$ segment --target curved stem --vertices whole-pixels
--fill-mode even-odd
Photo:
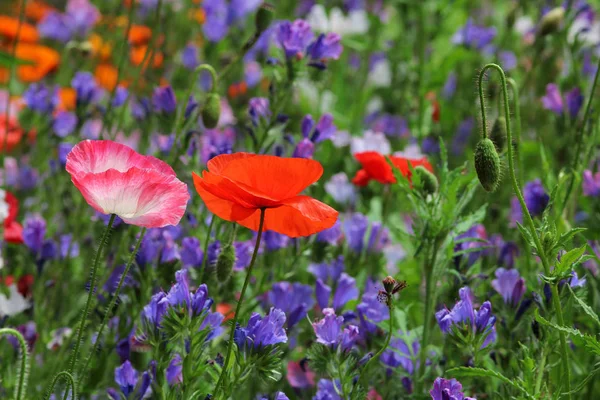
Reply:
[[[542,244],[538,235],[532,218],[528,210],[515,175],[513,156],[512,149],[512,145],[507,146],[508,154],[509,171],[513,188],[521,206],[524,220],[534,240],[537,253],[542,262],[546,276],[550,274],[550,266]],[[485,72],[489,69],[494,69],[498,72],[500,76],[504,100],[504,105],[507,133],[507,140],[510,145],[512,142],[512,137],[510,123],[510,113],[508,96],[507,81],[504,71],[499,65],[491,63],[484,66],[479,75],[479,93],[482,116],[482,120],[484,124],[484,135],[485,133],[485,127],[486,117],[482,83]],[[561,356],[566,380],[565,384],[567,393],[571,391],[570,378],[570,371],[567,345],[565,335],[562,331],[559,331]],[[556,285],[553,285],[553,300],[555,312],[559,323],[563,324],[562,310]],[[568,398],[572,398],[569,393]]]
[[[510,86],[513,92],[514,113],[515,121],[515,128],[517,156],[517,168],[519,172],[519,184],[523,185],[523,169],[522,167],[523,163],[522,158],[521,137],[522,131],[520,111],[520,105],[518,85],[516,84],[515,80],[511,78],[507,78],[507,82]],[[512,145],[510,142],[508,145]]]
[[[24,399],[25,394],[27,386],[27,367],[29,358],[27,344],[23,336],[20,332],[15,329],[9,328],[2,328],[0,331],[0,336],[7,334],[14,336],[18,340],[21,353],[20,358],[20,365],[21,363],[19,374],[18,384],[15,389],[15,393],[14,395],[16,400],[20,400]]]
[[[227,64],[221,71],[218,75],[218,79],[222,79],[230,72],[231,68],[241,60],[246,54],[256,43],[260,37],[260,35],[257,31],[244,45],[241,50],[234,59]]]
[[[240,295],[236,308],[231,327],[228,346],[226,356],[219,379],[215,387],[214,394],[215,400],[218,400],[218,396],[224,377],[228,370],[228,366],[231,356],[231,352],[234,340],[234,335],[245,293],[251,276],[260,245],[264,223],[266,208],[260,208],[260,219],[256,242],[252,257]]]
[[[110,219],[101,238],[95,257],[91,272],[90,285],[88,296],[81,318],[79,326],[75,345],[70,363],[67,372],[72,373],[75,367],[77,360],[77,358],[81,344],[86,322],[94,293],[95,291],[95,284],[98,265],[104,248],[108,240],[109,235],[116,216],[115,214],[111,214]]]
[[[393,335],[393,298],[389,294],[388,301],[389,301],[388,305],[389,315],[390,315],[389,322],[389,330],[384,344],[378,352],[366,362],[360,374],[360,380],[363,381],[366,377],[366,373],[371,362],[376,359],[380,357],[382,353],[386,350],[390,342]],[[369,389],[366,386],[365,389]],[[363,387],[365,386],[363,383]]]
[[[86,373],[91,360],[98,350],[99,348],[104,328],[107,326],[111,313],[115,306],[121,290],[130,269],[135,259],[135,257],[138,252],[146,232],[146,228],[142,228],[140,235],[125,267],[118,284],[109,304],[106,309],[104,316],[96,337],[96,341],[93,348],[88,357],[79,375],[82,380]]]
[[[71,391],[71,396],[73,400],[77,400],[77,393],[75,380],[70,372],[62,371],[56,374],[49,388],[45,397],[45,400],[48,400],[51,396],[58,381],[62,378],[67,382],[67,390],[70,385]]]

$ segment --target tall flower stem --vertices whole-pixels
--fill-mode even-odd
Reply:
[[[520,106],[518,85],[516,84],[515,80],[511,78],[507,78],[507,82],[510,86],[512,90],[513,94],[514,111],[515,123],[515,130],[516,136],[515,140],[517,152],[517,167],[519,175],[519,184],[523,184],[524,179],[523,174],[523,167],[522,169],[523,162],[522,158],[521,137],[522,130],[520,111]],[[506,145],[512,145],[510,142]]]
[[[378,359],[388,347],[390,343],[391,339],[393,335],[393,323],[394,325],[393,316],[393,299],[390,294],[388,298],[389,322],[389,329],[384,344],[378,352],[371,358],[365,363],[360,374],[360,381],[363,382],[364,387],[364,381],[366,378],[366,373],[371,362]],[[366,386],[365,389],[369,389]]]
[[[516,178],[514,165],[512,144],[512,136],[510,122],[510,113],[507,84],[507,80],[503,69],[497,64],[490,63],[484,66],[479,75],[479,92],[482,120],[484,132],[487,130],[485,104],[483,90],[483,79],[485,74],[488,69],[495,69],[500,75],[504,101],[504,108],[506,123],[508,148],[508,155],[509,171],[513,188],[521,206],[524,220],[533,238],[537,253],[542,262],[545,274],[550,276],[550,265],[532,218],[528,210],[518,183]],[[566,392],[571,392],[569,357],[565,334],[559,330],[561,360],[564,370]],[[552,293],[554,310],[559,324],[564,326],[564,322],[560,300],[558,293],[557,285],[552,285]],[[569,393],[566,398],[571,398]]]
[[[126,278],[138,252],[147,229],[146,228],[142,228],[140,235],[125,267],[115,291],[108,306],[107,307],[101,324],[96,337],[96,341],[92,350],[88,356],[84,365],[79,375],[79,379],[84,379],[88,367],[94,355],[99,349],[104,328],[108,325],[108,321],[115,306],[121,290]]]
[[[216,216],[217,215],[213,214],[210,221],[204,245],[202,258],[201,269],[201,275],[202,279],[201,279],[200,283],[206,283],[209,277],[206,271],[206,266],[208,257],[207,254],[208,246],[211,236],[212,231],[216,220]]]
[[[67,384],[67,390],[70,386],[71,390],[71,397],[73,400],[77,400],[77,390],[75,380],[71,374],[66,371],[61,371],[55,375],[51,384],[44,399],[49,400],[54,391],[56,385],[60,379],[64,379]]]
[[[67,372],[73,373],[76,363],[82,340],[86,322],[94,294],[95,290],[95,285],[99,261],[102,255],[103,250],[108,241],[108,240],[116,215],[111,213],[110,219],[101,238],[92,267],[90,278],[90,286],[88,296],[80,321],[74,349]]]
[[[568,201],[572,193],[575,179],[575,174],[577,174],[579,164],[580,154],[582,150],[584,133],[590,118],[591,106],[594,96],[600,73],[600,59],[599,59],[596,70],[591,90],[588,99],[582,122],[576,135],[576,150],[572,160],[571,167],[572,169],[568,187],[566,192],[561,211],[565,209]]]
[[[174,143],[177,144],[183,130],[185,123],[184,117],[188,99],[191,97],[199,78],[200,73],[204,70],[208,71],[211,75],[212,80],[212,84],[210,93],[216,93],[218,84],[217,74],[214,68],[208,64],[202,64],[194,69],[193,77],[188,89],[183,98],[183,105],[178,112],[174,123],[175,139]],[[179,151],[174,151],[174,158],[170,164],[174,164],[179,157]],[[183,151],[185,151],[184,147]]]
[[[24,400],[27,387],[28,369],[29,356],[28,351],[27,344],[22,334],[18,331],[14,329],[10,328],[2,328],[0,331],[0,336],[5,335],[11,335],[15,337],[19,343],[20,351],[20,367],[18,375],[18,383],[15,388],[15,392],[14,394],[15,400]]]
[[[230,332],[228,346],[225,359],[220,376],[213,393],[215,400],[218,400],[218,398],[224,377],[228,370],[228,367],[231,356],[234,339],[234,335],[245,293],[250,280],[260,245],[264,223],[266,208],[260,208],[260,219],[256,242],[249,267],[247,271],[246,276],[235,311]]]
[[[424,383],[426,360],[426,350],[430,340],[431,326],[431,317],[435,300],[435,282],[433,282],[433,274],[438,250],[435,239],[432,243],[431,255],[430,259],[426,262],[425,269],[425,281],[426,287],[425,306],[423,327],[423,331],[419,356],[420,357],[419,372],[417,383],[417,388],[419,388],[416,393],[420,393],[420,389]]]
[[[417,81],[418,87],[418,130],[420,139],[424,138],[423,126],[425,110],[424,85],[425,54],[426,50],[425,13],[426,0],[422,0],[418,8],[418,28],[417,39],[418,61]]]

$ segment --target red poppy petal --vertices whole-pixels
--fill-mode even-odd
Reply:
[[[9,207],[9,213],[7,217],[4,222],[4,224],[9,224],[15,220],[18,213],[19,205],[17,198],[11,193],[10,192],[6,192],[5,196],[5,200]]]
[[[4,240],[9,243],[19,244],[23,244],[23,237],[22,233],[23,229],[19,223],[13,221],[4,225]]]
[[[215,165],[219,163],[219,174],[237,183],[247,191],[251,189],[254,194],[275,201],[285,200],[293,197],[320,178],[323,172],[322,166],[316,161],[308,159],[294,158],[285,158],[267,155],[249,155],[246,153],[230,158],[228,163],[223,168],[220,159],[208,167],[212,172]]]
[[[355,154],[356,159],[360,162],[363,168],[370,177],[381,183],[394,183],[395,181],[392,170],[385,157],[381,154],[376,152],[371,151],[369,152],[364,152]]]
[[[366,186],[371,179],[367,172],[363,169],[362,169],[356,172],[356,174],[352,180],[352,183],[356,185],[361,187]]]
[[[286,200],[282,206],[274,208],[267,208],[265,216],[265,222],[263,230],[271,230],[292,237],[308,236],[329,228],[333,226],[337,220],[338,216],[338,212],[329,206],[319,201],[307,196],[296,196],[296,197]],[[260,217],[260,210],[256,210],[251,216],[244,220],[238,221],[241,225],[256,231],[259,227]]]
[[[255,154],[243,152],[238,152],[231,154],[224,154],[214,157],[207,162],[207,167],[209,171],[220,175],[230,162],[240,159],[243,159],[256,156]]]
[[[239,221],[247,218],[257,210],[255,209],[243,207],[235,202],[215,195],[206,189],[206,185],[203,181],[201,177],[194,173],[193,174],[194,186],[208,209],[214,214],[223,219],[229,221]]]

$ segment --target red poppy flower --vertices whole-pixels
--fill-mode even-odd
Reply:
[[[15,54],[17,58],[30,62],[30,64],[19,65],[16,70],[20,80],[24,82],[37,82],[41,80],[56,69],[60,62],[60,56],[58,52],[51,48],[40,45],[20,42],[16,47]],[[8,82],[9,72],[8,68],[1,67],[0,70],[0,81],[4,82]]]
[[[37,42],[38,38],[38,33],[35,26],[26,23],[22,23],[16,18],[4,15],[0,15],[0,36],[12,41],[16,39],[18,34],[20,43],[26,42],[31,43]]]
[[[22,232],[23,228],[16,220],[19,206],[17,198],[11,193],[0,189],[0,223],[2,223],[4,227],[4,239],[6,242],[18,244],[23,243]]]
[[[335,224],[339,213],[324,203],[304,195],[299,195],[304,189],[319,179],[323,172],[322,166],[314,160],[294,158],[284,158],[267,155],[258,155],[242,152],[233,154],[216,156],[207,163],[208,171],[204,171],[201,177],[194,173],[193,178],[196,189],[210,211],[225,220],[236,222],[243,226],[256,231],[259,227],[261,209],[265,209],[264,231],[271,230],[292,237],[307,236],[331,227]]]
[[[385,156],[379,153],[372,151],[355,154],[356,159],[361,163],[362,169],[358,171],[352,181],[356,186],[366,186],[372,178],[373,179],[383,184],[396,183],[392,168],[388,163]],[[393,165],[398,168],[401,173],[410,180],[411,174],[409,164],[414,168],[418,166],[422,166],[433,173],[433,168],[427,159],[424,157],[420,159],[411,159],[395,156],[389,156]]]

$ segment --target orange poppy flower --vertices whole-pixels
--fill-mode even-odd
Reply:
[[[59,101],[58,110],[74,110],[76,106],[76,91],[72,88],[60,88],[58,93],[59,97]]]
[[[4,15],[0,15],[0,35],[6,38],[11,41],[16,39],[18,32],[19,34],[19,43],[23,42],[28,43],[32,43],[37,42],[38,38],[38,34],[36,29],[33,25],[23,22],[19,32],[19,25],[20,21],[18,19]]]
[[[89,41],[91,45],[92,49],[92,53],[97,57],[106,62],[111,57],[112,53],[112,48],[111,44],[104,41],[101,36],[95,33],[91,33],[89,37]]]
[[[144,45],[145,46],[140,46],[132,48],[130,52],[130,59],[133,64],[137,66],[141,64],[147,51],[148,51],[148,47]],[[154,68],[158,68],[162,65],[164,58],[163,54],[155,50],[152,56],[153,60],[153,64],[152,64]],[[144,68],[148,67],[150,55],[145,62]]]
[[[55,69],[59,65],[60,57],[59,53],[48,47],[40,45],[25,43],[19,43],[16,47],[15,55],[19,59],[32,62],[32,64],[20,65],[17,68],[17,75],[22,82],[38,82]],[[5,82],[8,80],[9,72],[8,68],[0,68],[0,81]]]
[[[226,303],[220,303],[216,305],[216,312],[218,312],[224,315],[224,322],[229,320],[233,318],[235,314],[233,307],[230,304]]]
[[[23,131],[18,124],[13,118],[8,118],[8,124],[4,113],[0,116],[0,151],[4,151],[5,148],[7,152],[11,152],[21,141],[24,135]]]
[[[235,222],[256,232],[259,228],[261,209],[265,209],[265,216],[263,230],[271,230],[292,237],[307,236],[334,226],[339,213],[329,206],[311,197],[299,194],[307,187],[318,180],[323,172],[322,166],[315,160],[296,158],[284,158],[268,155],[259,155],[241,152],[217,156],[207,163],[208,171],[203,171],[202,176],[193,174],[195,188],[210,211],[224,220]]]
[[[228,96],[233,99],[244,95],[247,93],[247,85],[245,81],[241,81],[243,82],[235,83],[231,84],[228,89]]]
[[[97,66],[95,70],[95,76],[96,80],[101,87],[110,91],[114,89],[117,84],[118,72],[117,68],[110,64],[104,63]]]
[[[39,0],[29,0],[26,4],[25,13],[26,17],[31,20],[38,22],[47,16],[50,12],[57,11],[57,9],[47,4],[43,1]]]
[[[202,8],[198,8],[192,11],[191,12],[191,19],[195,20],[197,23],[201,25],[205,23],[206,19],[206,13]]]
[[[129,36],[129,43],[134,46],[138,46],[140,45],[147,44],[152,36],[152,32],[150,28],[146,26],[140,25],[132,25],[130,29]]]
[[[365,186],[373,179],[384,184],[396,183],[392,168],[388,163],[385,156],[377,152],[370,151],[355,154],[355,158],[361,163],[362,169],[358,171],[352,181],[356,186]],[[427,159],[424,157],[420,159],[410,159],[402,157],[392,156],[388,156],[394,166],[398,168],[401,173],[410,180],[411,174],[409,164],[414,168],[418,166],[422,166],[433,173],[433,168]]]

